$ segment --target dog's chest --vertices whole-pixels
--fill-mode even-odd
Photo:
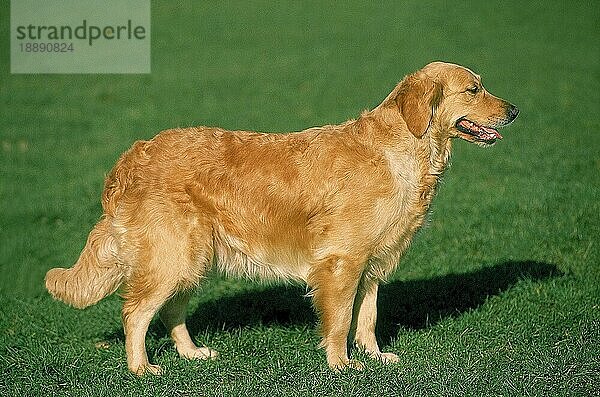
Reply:
[[[386,207],[386,213],[390,216],[382,222],[383,227],[377,244],[372,255],[371,271],[379,277],[383,278],[395,269],[402,255],[408,247],[415,233],[424,223],[437,186],[438,176],[430,174],[427,167],[419,162],[417,156],[410,156],[388,155],[389,166],[395,183],[395,194],[387,198],[380,204]]]
[[[390,208],[393,208],[393,214],[386,223],[387,227],[382,234],[382,241],[381,246],[388,247],[401,246],[405,245],[405,240],[410,240],[412,236],[423,223],[427,213],[436,188],[436,179],[430,180],[419,180],[415,183],[400,183],[397,194],[389,199],[388,204]]]

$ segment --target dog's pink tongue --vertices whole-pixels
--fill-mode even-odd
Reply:
[[[493,136],[497,139],[503,139],[502,135],[495,129],[486,127],[485,126],[481,126],[482,129],[487,133]]]

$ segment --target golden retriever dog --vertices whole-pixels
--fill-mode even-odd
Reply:
[[[290,280],[305,283],[320,321],[320,331],[328,365],[335,370],[364,366],[348,356],[347,346],[350,341],[372,358],[388,363],[398,362],[397,354],[381,352],[375,336],[378,285],[392,273],[427,214],[438,180],[449,162],[452,140],[458,138],[486,147],[503,138],[496,129],[513,121],[519,112],[515,106],[486,92],[479,76],[468,69],[454,64],[435,62],[404,78],[376,109],[363,112],[356,120],[284,134],[262,133],[199,127],[167,130],[148,141],[138,141],[122,155],[106,179],[102,197],[103,215],[90,234],[78,262],[70,269],[55,268],[48,271],[45,280],[47,289],[55,298],[79,308],[94,304],[122,286],[123,306],[122,314],[128,367],[132,372],[161,374],[161,367],[149,363],[144,343],[148,327],[157,312],[173,340],[180,356],[190,359],[209,359],[217,356],[216,350],[195,346],[185,325],[186,309],[191,294],[212,267],[228,275],[267,280]]]

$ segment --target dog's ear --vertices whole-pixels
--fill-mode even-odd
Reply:
[[[441,84],[425,74],[426,73],[416,73],[405,78],[401,85],[399,93],[396,98],[396,102],[402,116],[410,132],[417,138],[421,138],[427,130],[434,114],[443,97],[443,88]]]

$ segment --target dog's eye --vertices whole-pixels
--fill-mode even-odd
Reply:
[[[479,87],[477,86],[472,86],[474,87],[467,88],[467,91],[472,94],[477,94],[479,90]]]

